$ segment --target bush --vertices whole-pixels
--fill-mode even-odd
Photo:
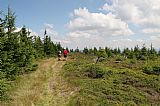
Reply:
[[[134,58],[130,60],[131,65],[132,64],[136,64],[137,62],[138,61]]]
[[[151,74],[160,75],[160,66],[147,66],[143,68],[143,72],[147,74]]]
[[[3,100],[7,99],[8,95],[7,97],[7,93],[8,91],[10,86],[9,81],[7,81],[5,77],[5,73],[4,73],[0,71],[0,101]]]
[[[104,69],[103,69],[99,66],[94,64],[90,64],[92,65],[87,65],[89,66],[85,67],[84,71],[86,76],[90,78],[102,78],[105,73]]]
[[[0,100],[6,100],[8,97],[7,92],[8,92],[10,87],[10,83],[6,80],[4,79],[0,79]]]
[[[117,55],[115,59],[115,61],[123,61],[127,59],[123,56],[119,55]]]
[[[38,64],[32,64],[34,65],[30,65],[30,66],[26,68],[25,72],[35,71],[38,67]]]

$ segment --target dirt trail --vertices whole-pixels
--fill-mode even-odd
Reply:
[[[77,89],[68,84],[60,74],[62,67],[65,63],[65,61],[58,61],[52,58],[50,59],[43,60],[38,63],[39,65],[39,66],[38,70],[34,72],[23,76],[17,80],[15,87],[15,90],[10,94],[12,99],[10,102],[2,104],[5,106],[66,106],[70,98],[71,97],[75,94],[76,90]]]

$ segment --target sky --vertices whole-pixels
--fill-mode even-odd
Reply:
[[[113,48],[124,48],[129,47],[129,48],[133,47],[137,45],[142,46],[145,44],[146,47],[150,47],[151,42],[155,48],[159,50],[160,46],[160,0],[0,0],[0,11],[3,11],[5,14],[9,5],[16,14],[16,26],[18,31],[24,24],[28,28],[29,28],[33,35],[43,37],[44,32],[45,28],[47,31],[47,35],[51,36],[53,42],[60,42],[65,47],[74,48],[72,49],[78,48],[82,49],[85,47],[91,48],[94,47],[99,47],[99,46],[103,47],[107,46]]]

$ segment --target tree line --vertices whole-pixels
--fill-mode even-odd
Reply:
[[[106,47],[103,49],[100,47],[98,50],[95,46],[92,50],[92,48],[88,49],[86,46],[83,50],[83,53],[87,54],[91,54],[97,56],[98,56],[98,58],[102,57],[106,58],[110,58],[116,56],[122,56],[126,58],[132,59],[143,60],[151,59],[152,60],[156,59],[159,55],[160,57],[160,52],[158,52],[154,47],[153,49],[152,43],[150,47],[151,48],[147,48],[144,43],[143,46],[140,48],[138,45],[133,48],[129,49],[130,48],[124,48],[122,51],[120,48],[116,48],[112,49],[108,47]]]
[[[62,50],[62,47],[60,43],[56,43],[56,44],[51,41],[51,37],[46,34],[46,30],[45,32],[43,40],[38,36],[31,36],[31,32],[24,26],[22,27],[20,31],[16,31],[16,26],[15,24],[16,18],[15,14],[9,7],[8,10],[6,14],[4,12],[0,12],[0,100],[2,100],[6,99],[7,96],[6,96],[8,89],[10,85],[10,82],[16,79],[16,77],[27,72],[36,70],[37,65],[32,62],[36,59],[47,57],[55,56],[56,55],[58,50]]]

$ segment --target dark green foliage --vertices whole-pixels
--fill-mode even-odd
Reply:
[[[70,52],[74,52],[74,50],[72,49],[70,49]]]
[[[10,88],[10,84],[8,80],[7,82],[7,80],[3,78],[4,79],[0,79],[0,100],[4,100],[8,99],[8,95],[7,94]]]
[[[100,49],[97,53],[98,58],[103,57],[104,59],[107,55],[104,49]]]
[[[154,49],[151,43],[151,47],[147,49],[145,46],[145,44],[143,44],[142,48],[138,48],[140,47],[138,45],[134,47],[134,50],[133,48],[129,49],[130,48],[124,48],[121,52],[120,48],[110,49],[112,48],[105,47],[106,56],[102,56],[103,55],[105,54],[101,51],[101,47],[98,51],[96,47],[94,47],[93,51],[92,49],[84,48],[83,53],[88,54],[93,54],[99,57],[106,57],[110,58],[118,56],[122,56],[126,58],[133,59],[142,60],[144,61],[148,59],[150,60],[154,60],[158,57],[158,53],[155,48]],[[98,53],[101,52],[103,53]],[[100,54],[101,56],[99,56]],[[159,53],[160,55],[160,52]]]
[[[75,52],[80,52],[79,48],[77,47],[75,50]]]
[[[89,77],[90,78],[103,78],[104,73],[105,75],[104,69],[103,69],[99,66],[94,64],[91,64],[87,65],[86,68],[85,66],[83,70],[84,70],[85,75]]]
[[[8,96],[7,95],[8,90],[9,92],[10,85],[9,81],[7,81],[5,77],[5,73],[4,73],[0,71],[0,100],[6,100]]]
[[[95,46],[93,50],[94,55],[98,54],[97,53],[97,48]]]
[[[96,54],[98,58],[97,57],[96,64],[97,62],[101,62],[105,60],[106,60],[107,55],[105,50],[103,49],[98,49],[100,50],[96,52],[98,53]]]
[[[52,56],[56,54],[56,47],[51,40],[51,37],[47,36],[45,36],[44,43],[44,52],[45,56]],[[61,47],[59,43],[57,47],[58,47],[58,50],[62,48],[59,47]]]
[[[8,31],[8,33],[10,33],[14,31],[15,29],[15,20],[16,16],[15,18],[15,12],[14,14],[9,6],[8,8],[8,12],[5,19],[5,27]]]
[[[33,65],[28,67],[25,69],[25,73],[30,73],[28,72],[36,71],[37,67],[38,69],[38,64],[33,64]]]
[[[143,72],[147,74],[151,74],[160,75],[160,66],[145,66],[147,67],[143,67]]]
[[[64,50],[63,49],[60,43],[61,42],[57,43],[55,49],[56,47],[56,51],[62,50],[60,51]]]
[[[111,49],[107,47],[105,47],[105,51],[106,51],[108,57],[112,57],[113,54],[112,53]]]
[[[88,48],[86,48],[88,47],[84,48],[83,53],[88,54],[89,52]]]
[[[38,36],[37,38],[35,35],[34,40],[33,46],[36,51],[35,57],[38,58],[40,58],[44,56],[44,46],[42,41],[40,37]]]
[[[33,64],[33,61],[38,58],[41,58],[47,56],[47,57],[54,56],[55,56],[58,49],[62,49],[60,43],[58,44],[57,45],[52,42],[50,37],[49,36],[45,36],[44,41],[41,40],[40,37],[36,37],[31,36],[29,30],[28,31],[24,25],[21,30],[19,32],[15,32],[16,27],[15,26],[15,15],[9,7],[6,15],[4,15],[0,14],[0,100],[4,100],[4,98],[7,98],[7,92],[10,84],[8,82],[16,79],[16,77],[22,74],[37,70],[37,64]]]
[[[19,49],[19,53],[16,58],[18,59],[18,65],[21,67],[23,67],[31,65],[34,58],[35,51],[32,45],[32,38],[29,37],[28,35],[29,35],[25,27],[24,26],[21,30],[20,36],[19,41],[20,39],[19,43],[20,45]]]

